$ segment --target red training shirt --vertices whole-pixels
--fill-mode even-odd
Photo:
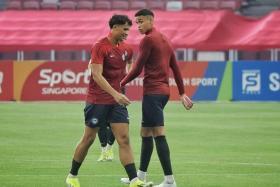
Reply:
[[[126,74],[126,65],[128,61],[132,58],[133,52],[131,48],[127,44],[123,43],[123,42],[117,45],[113,45],[108,39],[109,38],[105,37],[97,42],[92,48],[91,53],[91,63],[103,64],[103,72],[102,74],[104,77],[113,88],[119,92],[121,92],[120,83],[122,79]],[[86,102],[94,104],[115,104],[116,102],[112,96],[98,86],[96,82],[91,77],[90,79],[87,96]]]

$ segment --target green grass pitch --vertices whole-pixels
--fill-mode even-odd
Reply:
[[[280,103],[252,103],[232,102],[211,103],[197,102],[192,111],[185,111],[179,103],[169,102],[165,111],[165,117],[167,132],[174,172],[178,187],[280,187]],[[84,104],[80,102],[45,102],[23,103],[2,103],[0,105],[0,187],[60,187],[65,186],[64,182],[69,170],[74,149],[83,132],[83,110]],[[101,163],[96,162],[100,152],[98,140],[96,140],[79,172],[81,187],[120,187],[125,185],[120,184],[119,178],[126,175],[117,157],[117,145],[113,146],[116,157],[113,162]],[[140,139],[139,134],[141,115],[141,104],[137,102],[131,104],[128,108],[130,115],[130,131],[131,141],[135,155],[136,165],[139,166]],[[155,148],[149,169],[149,180],[159,184],[163,178],[162,172]]]

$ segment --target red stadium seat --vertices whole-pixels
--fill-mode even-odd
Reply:
[[[223,9],[228,9],[235,10],[239,8],[238,2],[234,0],[224,0],[220,2],[220,8]]]
[[[147,8],[147,3],[144,1],[135,0],[137,1],[132,0],[130,3],[130,9],[136,10],[140,9]]]
[[[200,9],[201,7],[201,2],[199,1],[194,1],[187,0],[183,1],[183,9]]]
[[[97,0],[95,3],[95,9],[106,10],[111,10],[111,2],[106,0],[107,1]]]
[[[19,10],[22,9],[22,4],[21,0],[10,0],[9,2],[8,0],[7,9]]]
[[[60,9],[62,9],[75,10],[76,9],[77,3],[73,1],[68,1],[70,0],[66,1],[62,1],[60,4]]]
[[[113,0],[111,6],[112,9],[124,10],[128,10],[129,6],[129,5],[128,1],[114,0]]]
[[[201,3],[201,8],[204,9],[218,9],[219,7],[219,0],[203,0]]]
[[[36,9],[34,10],[39,9],[40,9],[40,2],[36,0],[31,0],[33,1],[29,0],[28,1],[24,1],[23,4],[23,9]]]
[[[165,10],[165,4],[164,0],[147,0],[148,5],[148,9],[149,8],[153,10],[157,9],[160,10]]]
[[[84,10],[89,10],[93,9],[94,6],[94,2],[93,1],[85,0],[80,0],[82,1],[78,1],[77,4],[77,9]]]

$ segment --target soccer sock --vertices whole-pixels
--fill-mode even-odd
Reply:
[[[173,175],[166,175],[164,180],[165,182],[165,183],[169,184],[173,184],[175,180]]]
[[[108,144],[107,143],[106,149],[108,150],[112,149],[112,145]]]
[[[78,174],[79,169],[81,165],[81,163],[79,163],[73,159],[72,162],[72,166],[70,172],[70,174],[74,175],[72,176],[77,176]]]
[[[135,178],[137,177],[136,168],[134,163],[130,163],[132,164],[128,164],[125,166],[124,167],[128,176],[130,181]]]
[[[165,176],[174,174],[172,172],[172,170],[170,158],[170,153],[167,141],[166,140],[165,136],[156,136],[155,139],[156,147],[159,159],[161,163]]]
[[[146,172],[148,168],[148,167],[151,157],[153,150],[153,138],[151,137],[142,137],[141,153],[140,160],[140,166],[139,170],[144,171],[142,172]]]
[[[146,172],[144,172],[140,170],[138,170],[137,173],[138,178],[143,181],[145,181],[146,177]]]
[[[107,131],[106,133],[107,129],[108,128],[100,128],[98,132],[98,135],[100,143],[102,147],[106,147],[107,143]]]
[[[107,138],[108,136],[108,143],[109,145],[113,145],[115,140],[115,137],[110,127],[108,130]]]
[[[107,148],[105,147],[101,147],[101,152],[104,153],[105,152]]]

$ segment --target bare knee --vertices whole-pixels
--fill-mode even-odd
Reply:
[[[119,136],[118,138],[118,142],[120,146],[128,146],[129,144],[129,139],[128,135],[124,135],[126,134]]]
[[[160,136],[164,136],[165,135],[165,131],[164,126],[161,126],[157,127],[153,128],[153,129],[152,133],[154,137]]]
[[[149,137],[153,136],[153,129],[149,127],[142,127],[141,130],[141,137]]]

